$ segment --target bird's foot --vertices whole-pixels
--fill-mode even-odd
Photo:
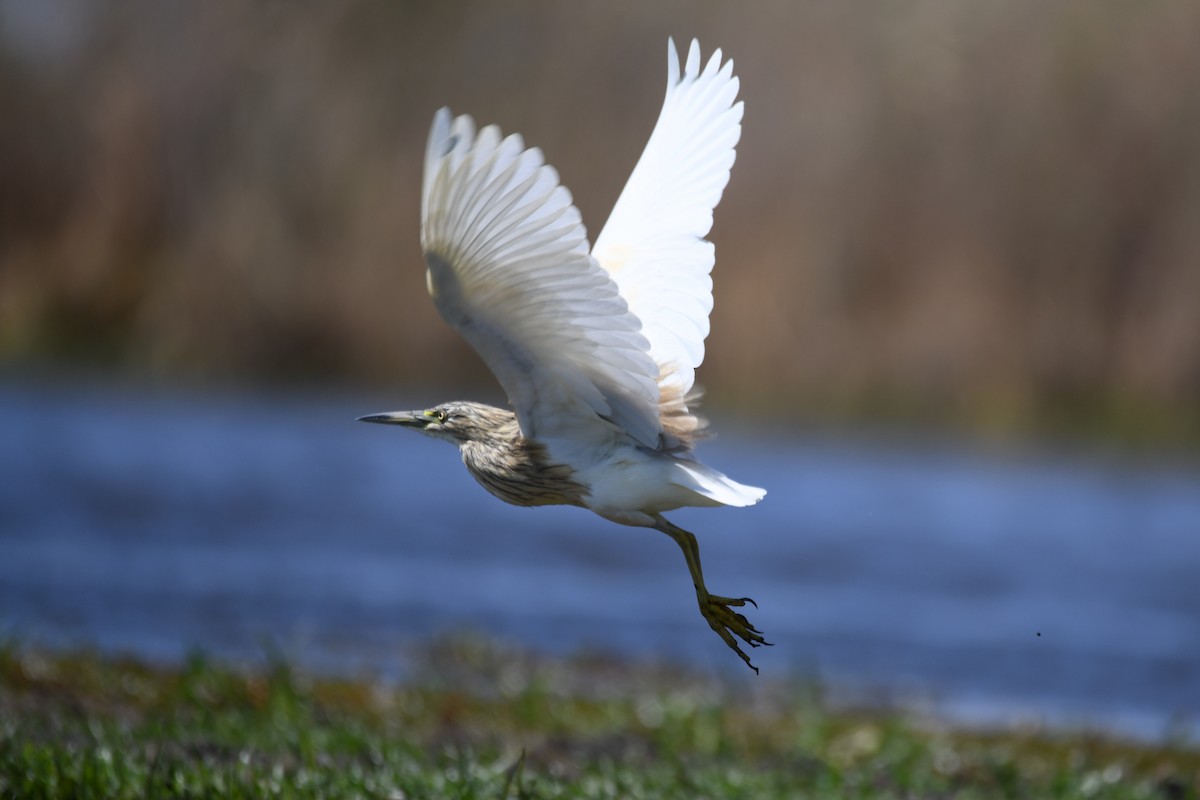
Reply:
[[[758,674],[759,670],[754,666],[746,653],[742,650],[734,636],[738,637],[751,647],[768,646],[773,644],[765,640],[764,635],[749,622],[744,615],[733,610],[733,607],[742,607],[749,603],[757,609],[757,605],[750,597],[730,598],[707,594],[699,596],[700,611],[710,626],[732,650],[736,652],[748,666]]]

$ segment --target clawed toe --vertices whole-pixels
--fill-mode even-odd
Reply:
[[[726,644],[738,654],[747,665],[758,674],[758,668],[753,665],[747,654],[743,651],[734,637],[735,635],[752,647],[771,646],[760,631],[741,614],[730,608],[744,606],[747,602],[757,608],[757,604],[750,598],[730,598],[710,595],[701,600],[700,607],[701,613]]]
[[[710,594],[709,599],[714,602],[724,605],[741,607],[748,603],[758,609],[757,603],[751,597],[731,598],[727,598]]]

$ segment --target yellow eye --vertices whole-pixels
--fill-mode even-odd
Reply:
[[[434,417],[438,423],[443,423],[447,420],[447,415],[445,411],[439,409],[434,412]]]

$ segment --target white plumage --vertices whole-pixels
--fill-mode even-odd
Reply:
[[[439,312],[476,348],[508,394],[525,436],[544,441],[553,453],[578,469],[591,467],[589,452],[630,444],[668,450],[659,404],[664,391],[683,398],[694,386],[694,369],[702,363],[712,304],[713,245],[703,238],[712,227],[712,213],[728,181],[741,128],[742,102],[734,102],[740,84],[718,48],[702,71],[698,44],[693,40],[682,76],[673,41],[668,44],[668,89],[661,113],[646,148],[589,255],[585,228],[569,194],[537,148],[526,149],[520,135],[503,136],[495,125],[476,131],[473,119],[441,109],[435,116],[427,148],[423,201],[422,242],[428,265],[428,285]],[[604,498],[630,495],[630,491],[592,491],[597,511],[613,518],[621,512],[664,511],[684,505],[749,505],[765,495],[690,459],[676,464],[655,465],[655,476],[670,483],[659,500],[640,490],[641,505],[622,509]],[[621,476],[643,485],[649,476]],[[692,499],[676,487],[701,496]]]
[[[451,403],[425,412],[396,412],[363,419],[403,424],[458,443],[473,473],[493,494],[521,505],[571,501],[622,524],[652,527],[672,535],[684,550],[704,617],[749,665],[729,631],[752,645],[766,644],[760,633],[732,608],[748,601],[710,595],[704,587],[695,537],[663,519],[662,512],[684,506],[749,505],[764,497],[764,490],[740,484],[697,460],[690,449],[700,424],[688,407],[696,368],[702,363],[712,304],[713,245],[705,240],[735,158],[743,110],[732,65],[717,49],[702,67],[698,42],[692,41],[682,72],[673,41],[668,44],[668,84],[662,110],[646,147],[592,250],[571,196],[537,148],[527,148],[519,135],[503,136],[495,125],[477,130],[471,117],[438,110],[428,140],[422,196],[422,237],[429,290],[441,315],[471,343],[500,381],[515,411],[521,441],[497,443],[486,426],[467,425],[467,416],[501,420],[502,411]],[[499,465],[512,462],[536,477],[554,470],[555,500],[529,491]]]
[[[692,40],[682,78],[673,42],[669,42],[667,91],[660,116],[643,153],[593,248],[593,256],[614,280],[630,309],[641,321],[653,360],[667,369],[661,381],[685,395],[694,385],[694,369],[702,363],[713,303],[710,272],[715,264],[714,246],[704,239],[713,225],[712,214],[728,182],[740,136],[743,103],[734,101],[740,85],[730,60],[721,65],[722,50],[716,49],[701,72],[698,42]]]

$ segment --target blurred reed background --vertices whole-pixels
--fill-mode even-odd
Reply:
[[[723,47],[735,60],[747,109],[738,160],[716,219],[716,301],[708,360],[700,372],[713,408],[748,410],[800,420],[897,420],[1007,435],[1066,430],[1153,442],[1200,441],[1200,5],[1190,0],[1132,3],[1079,1],[721,3],[187,3],[0,0],[0,365],[64,364],[188,382],[333,381],[454,384],[464,396],[493,385],[483,366],[436,315],[424,291],[418,235],[421,159],[430,116],[442,104],[523,135],[558,168],[593,232],[598,231],[652,128],[664,88],[666,37]]]

